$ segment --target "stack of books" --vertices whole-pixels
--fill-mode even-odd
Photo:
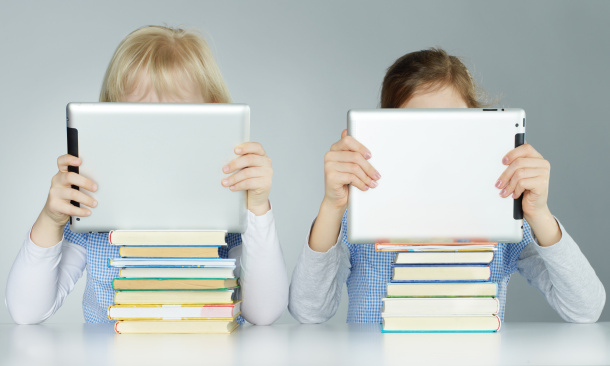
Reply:
[[[405,244],[377,243],[374,248],[378,251],[395,251],[396,255],[392,268],[392,281],[388,283],[386,296],[383,300],[382,317],[382,332],[495,332],[500,329],[501,321],[497,315],[499,311],[499,302],[497,298],[497,283],[489,282],[491,275],[490,263],[493,259],[497,243],[450,243],[428,244],[411,243]]]
[[[238,327],[237,317],[240,313],[240,303],[237,299],[238,280],[234,275],[235,259],[220,259],[219,249],[225,245],[226,231],[111,231],[110,236],[110,245],[120,245],[119,253],[121,258],[108,258],[109,267],[120,268],[119,277],[113,280],[115,294],[114,305],[109,306],[108,315],[111,320],[116,320],[115,329],[117,333],[229,333]]]

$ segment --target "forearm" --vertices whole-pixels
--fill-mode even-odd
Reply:
[[[45,212],[44,208],[39,215],[31,230],[31,241],[40,247],[47,248],[52,247],[62,240],[65,223],[60,225],[49,217]]]
[[[323,200],[317,218],[312,227],[308,243],[311,249],[317,252],[327,252],[332,246],[336,244],[341,228],[341,221],[345,211],[345,207],[337,207],[330,204],[325,200]]]
[[[536,216],[527,216],[525,217],[536,237],[539,245],[543,247],[547,247],[553,245],[561,240],[562,234],[559,226],[555,218],[548,209]]]
[[[25,241],[14,262],[8,277],[6,292],[6,304],[11,316],[16,323],[23,324],[34,324],[42,322],[52,315],[61,305],[66,296],[73,288],[76,282],[82,274],[86,261],[84,248],[72,244],[58,243],[54,246],[47,248],[42,248],[30,241],[28,236]]]
[[[565,320],[570,322],[587,323],[597,321],[603,309],[606,297],[603,285],[588,261],[575,242],[561,225],[561,238],[556,244],[546,247],[532,243],[531,247],[524,249],[523,257],[518,262],[519,271],[527,278],[529,282],[542,292],[553,309]]]
[[[341,243],[335,237],[335,245],[324,252],[318,252],[305,245],[298,262],[293,272],[290,292],[289,311],[295,319],[302,323],[319,323],[327,321],[336,313],[340,303],[343,286],[350,272],[349,252],[346,246]]]
[[[242,316],[250,323],[258,325],[269,325],[276,321],[282,314],[287,307],[288,301],[288,278],[280,244],[277,234],[272,212],[268,212],[261,217],[256,217],[249,212],[248,229],[242,236],[240,277],[242,296]]]

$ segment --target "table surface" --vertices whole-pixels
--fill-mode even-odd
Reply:
[[[318,324],[307,325],[289,324],[278,324],[271,326],[242,326],[230,335],[145,335],[115,334],[112,324],[50,324],[27,326],[0,323],[0,363],[7,365],[168,365],[387,365],[428,364],[451,365],[459,364],[476,365],[610,365],[610,322],[590,324],[544,323],[505,323],[499,333],[406,333],[382,334],[378,325]]]

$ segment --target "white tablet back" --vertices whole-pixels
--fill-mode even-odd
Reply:
[[[503,242],[518,242],[522,240],[522,219],[521,202],[510,197],[501,198],[495,184],[506,167],[501,162],[506,153],[524,142],[525,112],[519,109],[377,109],[373,110],[352,110],[348,112],[348,133],[370,150],[373,156],[369,161],[381,174],[378,187],[364,192],[350,185],[348,215],[348,240],[353,243],[396,242],[451,242],[461,240]]]
[[[246,192],[233,192],[220,184],[225,175],[221,168],[235,157],[234,146],[249,140],[249,109],[248,105],[228,104],[139,103],[70,103],[67,107],[68,145],[69,153],[80,156],[82,163],[78,173],[98,183],[98,192],[90,193],[98,202],[90,217],[71,217],[71,230],[78,232],[106,232],[112,230],[226,230],[230,232],[244,232],[246,227]]]

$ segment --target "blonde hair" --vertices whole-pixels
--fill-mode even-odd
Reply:
[[[182,91],[179,85],[181,81],[187,80],[195,84],[199,89],[203,98],[206,102],[227,103],[231,101],[230,95],[211,51],[206,41],[196,31],[160,26],[146,26],[136,30],[123,39],[117,48],[107,69],[100,94],[100,102],[118,102],[126,95],[133,91],[142,75],[148,77],[152,86],[158,95],[181,95]]]
[[[480,89],[466,67],[458,57],[449,55],[443,49],[437,48],[409,53],[399,58],[393,65],[389,67],[383,81],[381,95],[381,108],[398,108],[410,99],[417,90],[426,89],[433,89],[449,85],[454,87],[461,95],[469,108],[480,108],[489,105],[486,93]]]

